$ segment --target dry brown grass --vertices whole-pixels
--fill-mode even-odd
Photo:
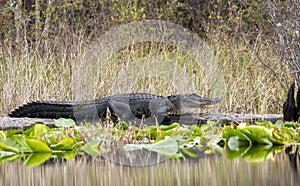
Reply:
[[[17,106],[30,101],[41,100],[59,100],[66,101],[88,99],[124,92],[146,92],[166,95],[192,91],[204,96],[222,96],[223,112],[236,113],[280,113],[284,96],[284,92],[270,71],[265,68],[251,49],[241,41],[234,41],[229,38],[224,39],[219,38],[212,39],[207,43],[217,56],[219,72],[215,71],[216,66],[204,65],[175,48],[160,44],[150,44],[134,45],[112,54],[108,60],[100,68],[98,63],[82,63],[85,47],[82,43],[83,38],[73,38],[72,48],[66,49],[62,43],[58,43],[57,48],[49,50],[61,52],[50,52],[42,58],[37,51],[31,52],[21,49],[17,52],[9,50],[2,52],[0,72],[0,97],[1,115],[6,115]],[[262,43],[258,43],[260,57],[272,67],[279,70],[277,58]],[[217,60],[208,56],[209,60]],[[87,68],[85,64],[93,64]],[[223,82],[219,77],[225,78]],[[83,75],[78,69],[83,70]]]
[[[218,61],[223,72],[227,91],[225,102],[226,109],[233,113],[280,113],[285,95],[285,92],[272,72],[261,63],[264,63],[274,70],[280,77],[284,76],[286,78],[288,70],[280,64],[279,59],[269,49],[269,48],[260,41],[250,46],[242,41],[231,41],[223,35],[221,36],[227,39],[221,39],[211,40],[210,44],[215,50],[219,52],[219,56]],[[257,55],[252,49],[258,50]]]

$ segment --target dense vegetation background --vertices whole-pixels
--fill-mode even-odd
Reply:
[[[89,0],[26,0],[2,0],[0,4],[0,99],[0,115],[5,115],[15,107],[26,102],[36,100],[74,100],[74,93],[71,85],[76,65],[75,61],[89,44],[108,30],[122,24],[134,22],[145,19],[150,20],[163,20],[178,24],[189,29],[205,40],[211,48],[217,52],[219,65],[224,75],[227,96],[223,98],[226,112],[241,113],[280,113],[288,85],[294,76],[298,79],[300,44],[299,40],[300,16],[300,2],[292,0],[282,1],[267,1],[235,0],[231,1],[219,0],[175,0],[171,1],[161,0],[154,1],[146,0],[103,0],[99,1]],[[156,88],[150,90],[145,88],[152,82],[148,82],[135,89],[166,95],[175,92],[165,92],[163,83],[155,83]],[[98,88],[98,97],[110,94],[109,77],[100,81]],[[132,48],[122,54],[131,56]]]

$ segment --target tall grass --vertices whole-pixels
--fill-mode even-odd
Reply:
[[[26,102],[38,100],[56,100],[65,101],[91,99],[122,92],[147,92],[165,95],[188,92],[194,92],[207,97],[221,96],[223,112],[236,113],[280,113],[285,92],[269,69],[261,61],[265,63],[276,72],[278,77],[286,80],[290,78],[290,74],[284,73],[289,71],[276,57],[265,43],[271,34],[270,18],[263,2],[246,1],[241,5],[239,0],[231,3],[216,1],[199,2],[163,1],[154,3],[148,0],[127,2],[123,0],[113,1],[104,1],[100,3],[92,1],[58,1],[52,4],[45,2],[28,2],[22,5],[22,1],[12,4],[7,1],[1,4],[0,23],[1,27],[0,54],[0,115],[7,115],[12,109]],[[86,50],[91,50],[90,45],[106,31],[119,25],[144,20],[163,20],[181,25],[206,39],[206,43],[214,53],[201,52],[197,55],[207,63],[191,57],[177,47],[159,43],[151,43],[133,44],[117,51],[108,51],[109,55],[100,63],[86,56]],[[94,50],[93,54],[96,58],[101,55],[102,51]],[[238,35],[242,38],[237,38],[232,35]]]
[[[133,45],[112,54],[106,63],[100,67],[94,66],[90,72],[86,71],[84,76],[78,78],[78,69],[82,68],[82,57],[87,46],[83,37],[71,35],[47,50],[47,54],[42,56],[38,50],[21,49],[17,50],[2,50],[0,72],[0,97],[1,115],[6,115],[16,107],[27,102],[39,100],[47,100],[70,101],[79,99],[100,97],[112,94],[126,92],[146,92],[166,95],[193,91],[203,96],[212,97],[216,95],[213,91],[213,83],[209,77],[208,73],[215,73],[207,66],[202,66],[185,54],[174,48],[161,44],[152,44],[146,43]],[[274,77],[259,61],[256,54],[242,41],[223,36],[211,35],[211,39],[207,43],[217,56],[218,66],[224,79],[222,93],[222,103],[227,113],[279,113],[285,93]],[[261,41],[257,45],[260,57],[273,68],[277,69],[278,60]],[[88,78],[84,83],[94,81],[87,87],[80,87],[80,91],[88,93],[89,97],[78,98],[76,95],[80,78]],[[165,72],[175,67],[180,70],[170,73],[159,74],[160,70]],[[153,63],[156,70],[151,72],[152,68],[147,68],[147,63]],[[160,60],[168,60],[167,67],[162,64]],[[189,79],[183,84],[186,73]],[[72,42],[65,46],[64,42]],[[191,88],[191,82],[195,86]]]
[[[219,63],[221,68],[222,68],[225,80],[227,92],[225,102],[226,108],[229,112],[236,113],[280,113],[285,95],[286,92],[283,89],[273,73],[265,65],[274,70],[280,77],[289,78],[286,74],[288,71],[287,67],[280,65],[278,59],[264,43],[261,39],[258,38],[256,43],[250,45],[239,39],[231,39],[227,36],[222,34],[217,37],[212,36],[216,39],[211,39],[210,46],[219,53]]]

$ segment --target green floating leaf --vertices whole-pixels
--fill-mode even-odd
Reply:
[[[16,135],[16,136],[7,137],[4,141],[4,139],[0,139],[0,149],[3,151],[18,153],[21,151],[28,150],[28,148],[25,142],[21,136]]]
[[[97,156],[100,155],[99,147],[100,141],[92,141],[85,144],[85,145],[81,147],[81,151],[82,150],[87,153],[93,156]]]
[[[44,153],[47,152],[52,152],[52,150],[48,147],[49,146],[41,141],[34,139],[26,139],[25,141],[28,146],[30,149],[30,151],[35,153],[37,152],[41,152],[39,153],[44,152]]]
[[[270,128],[268,127],[273,127],[274,126],[272,122],[270,121],[260,120],[258,120],[254,122],[256,123],[254,124],[266,127]]]
[[[166,131],[159,131],[159,135],[157,135],[157,137],[155,141],[155,143],[163,140],[167,138],[165,137],[168,137],[172,135],[174,131],[173,130],[170,130]]]
[[[217,122],[216,121],[212,121],[208,120],[206,124],[201,125],[201,127],[200,127],[203,132],[213,132],[217,127]]]
[[[7,136],[7,132],[3,131],[0,131],[0,139],[4,139],[5,140]]]
[[[167,131],[178,127],[181,125],[178,123],[173,123],[170,125],[160,125],[160,130],[165,131]]]
[[[139,150],[143,149],[143,148],[151,151],[156,152],[159,154],[164,155],[169,157],[173,156],[177,153],[179,149],[176,139],[172,138],[168,138],[163,140],[162,140],[152,144],[126,144],[123,148],[128,151]]]
[[[270,136],[270,140],[273,144],[278,145],[287,144],[293,142],[296,138],[296,132],[288,128],[284,127],[282,127],[281,130],[277,129],[275,129],[272,131],[272,135]]]
[[[252,145],[248,142],[250,141],[242,140],[241,140],[237,137],[239,136],[231,136],[233,137],[229,137],[228,141],[227,139],[227,144],[228,148],[232,151],[237,151],[242,147],[247,147]]]
[[[74,147],[75,142],[73,138],[66,138],[60,141],[60,142],[56,144],[51,146],[51,149],[56,150],[61,150],[65,151],[68,150],[72,150]]]
[[[17,134],[21,134],[22,132],[22,130],[9,130],[6,132],[6,136],[9,137]],[[0,134],[0,136],[1,136],[1,135]]]
[[[200,150],[201,148],[204,150],[209,149],[215,153],[219,153],[219,154],[223,153],[223,151],[222,147],[219,146],[219,141],[220,143],[223,139],[223,135],[222,132],[220,132],[214,135],[206,136],[205,135],[206,139],[206,143],[207,144],[203,145],[204,140],[203,142],[203,136],[202,139],[200,141]],[[202,147],[201,146],[202,144]]]
[[[53,119],[54,123],[55,126],[58,127],[64,127],[68,128],[66,127],[71,127],[76,125],[74,120],[72,119],[61,118],[57,119]]]
[[[171,137],[166,139],[165,139],[152,144],[146,145],[145,144],[145,148],[151,151],[153,151],[163,155],[170,156],[168,157],[173,156],[177,153],[179,149],[176,139],[175,139]]]
[[[229,138],[234,136],[235,137],[239,140],[249,141],[248,142],[250,143],[251,141],[248,136],[244,134],[244,133],[237,129],[233,129],[233,128],[229,126],[225,126],[225,131],[223,132],[223,136],[226,138],[227,142]]]
[[[241,129],[239,130],[243,133],[250,139],[252,143],[257,144],[272,144],[271,140],[270,139],[272,132],[273,131],[265,127],[261,126],[251,125],[252,126],[248,126]]]
[[[41,140],[45,134],[47,134],[50,130],[51,129],[44,124],[38,123],[34,123],[36,124],[31,125],[27,130],[22,132],[22,133],[24,136],[25,137],[33,138],[36,139]]]
[[[47,140],[47,143],[52,144],[56,144],[60,141],[58,141],[58,137],[56,137],[64,134],[59,133],[49,132],[46,137],[45,140],[46,142]]]
[[[147,130],[150,131],[150,135],[151,139],[157,139],[157,133],[158,131],[156,126],[147,126]]]
[[[202,130],[201,130],[200,126],[199,126],[195,124],[191,126],[190,127],[190,128],[194,133],[195,136],[200,136],[200,138],[203,134]]]
[[[30,137],[28,136],[33,136],[34,130],[34,126],[36,125],[32,124],[29,126],[28,127],[25,131],[22,131],[23,136]]]
[[[285,127],[290,127],[293,128],[291,127],[296,128],[300,127],[300,124],[296,122],[286,122],[282,125]]]
[[[211,139],[209,143],[215,145],[216,145],[223,140],[223,134],[224,133],[220,132],[216,134],[211,136]]]
[[[0,140],[0,150],[2,151],[11,152],[18,153],[19,151],[19,147],[20,146],[16,145],[15,141],[11,140],[12,139],[8,139],[6,140]]]
[[[52,153],[34,153],[30,154],[26,160],[25,159],[24,165],[27,166],[36,166],[40,165],[46,161],[46,160],[50,159]]]
[[[38,140],[42,140],[45,134],[46,135],[50,130],[51,129],[44,124],[35,124],[35,125],[32,131],[29,136],[29,137],[34,138]]]
[[[193,131],[187,128],[183,127],[180,127],[176,128],[172,134],[172,135],[176,135],[185,136],[183,135],[191,136],[193,133]]]

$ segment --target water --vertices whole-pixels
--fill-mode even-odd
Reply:
[[[0,184],[3,185],[89,185],[223,185],[270,185],[274,186],[279,185],[300,185],[300,175],[298,171],[299,161],[299,153],[289,155],[283,152],[275,154],[270,158],[264,161],[251,163],[240,157],[230,160],[227,157],[225,152],[223,155],[209,155],[203,154],[197,159],[190,158],[186,160],[179,161],[173,160],[166,160],[154,165],[144,166],[126,166],[117,164],[105,158],[79,157],[75,159],[65,161],[59,160],[55,160],[49,161],[42,165],[37,167],[29,167],[23,166],[21,161],[13,163],[7,162],[0,163]]]

